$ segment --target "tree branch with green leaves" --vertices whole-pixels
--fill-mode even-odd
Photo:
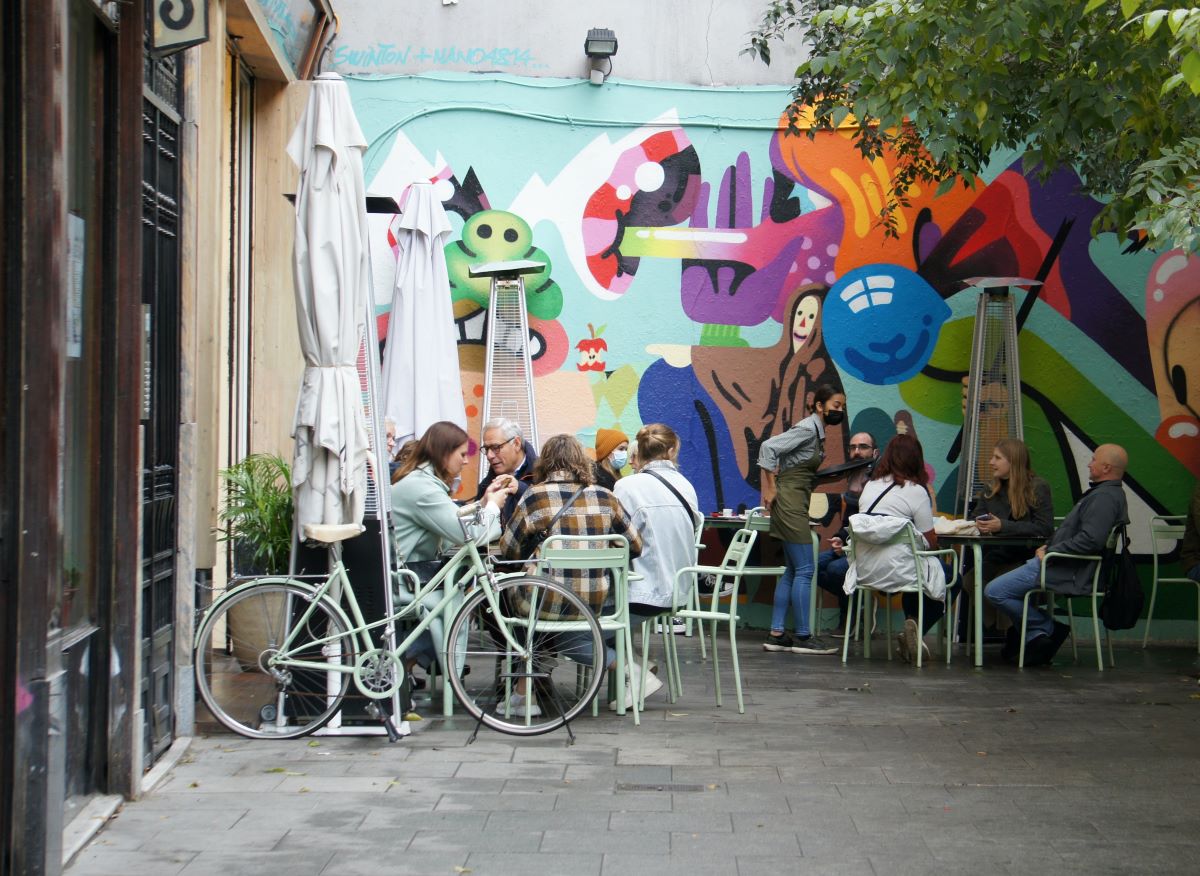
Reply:
[[[1024,170],[1044,178],[1063,166],[1077,171],[1083,192],[1105,204],[1091,231],[1143,232],[1151,246],[1196,251],[1200,140],[1194,137],[1200,117],[1200,9],[1159,9],[1142,0],[1012,0],[1000,4],[977,0],[849,0],[773,0],[743,52],[768,63],[773,41],[803,39],[810,54],[799,67],[787,115],[789,132],[814,137],[820,132],[847,128],[865,159],[892,155],[896,168],[878,220],[895,235],[897,213],[914,187],[935,185],[943,192],[957,184],[972,185],[996,152],[1022,153]]]

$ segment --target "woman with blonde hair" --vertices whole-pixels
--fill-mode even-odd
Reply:
[[[636,623],[661,614],[674,604],[676,574],[679,569],[695,564],[697,554],[695,528],[701,518],[695,489],[678,469],[677,460],[680,444],[678,436],[668,425],[655,423],[641,427],[635,437],[640,471],[617,482],[614,492],[631,517],[642,538],[643,545],[641,555],[632,561],[632,568],[640,577],[630,582],[629,593],[631,622]]]
[[[1053,509],[1049,484],[1033,472],[1027,446],[1022,440],[1005,438],[997,442],[989,462],[993,474],[990,485],[973,503],[973,513],[981,533],[1039,537],[1047,537],[1053,532]],[[1028,559],[1025,555],[1020,561]]]
[[[1049,484],[1033,472],[1027,444],[1015,438],[1005,438],[997,441],[989,462],[993,475],[990,484],[972,503],[970,511],[981,534],[1048,538],[1054,530],[1052,497]],[[1024,563],[1034,555],[1034,547],[998,546],[985,551],[983,570],[975,570],[973,574],[982,574],[986,582]],[[1007,657],[1018,645],[1015,630],[1011,627],[1003,654]],[[973,588],[967,587],[965,592],[973,592]]]

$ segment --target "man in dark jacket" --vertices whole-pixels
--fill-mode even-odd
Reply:
[[[1092,555],[1101,554],[1114,527],[1128,522],[1128,512],[1122,481],[1128,463],[1126,451],[1118,445],[1107,444],[1097,447],[1088,466],[1090,486],[1053,534],[1048,545],[1038,549],[1033,559],[986,584],[985,597],[1013,620],[1019,630],[1024,595],[1041,585],[1041,574],[1044,563],[1046,584],[1049,589],[1071,595],[1091,594],[1095,562],[1054,558],[1046,565],[1044,558],[1047,552]],[[1054,621],[1050,615],[1031,606],[1027,626],[1026,665],[1049,664],[1070,632],[1070,626]]]
[[[483,495],[497,475],[512,474],[518,481],[517,491],[509,496],[501,512],[501,524],[506,525],[516,507],[517,503],[531,482],[533,468],[538,456],[531,443],[525,440],[520,427],[512,420],[505,418],[497,418],[485,423],[483,430],[483,441],[480,447],[480,454],[488,463],[488,474],[479,485],[479,497]]]
[[[839,607],[839,624],[833,635],[838,638],[844,631],[849,598],[845,593],[843,587],[850,560],[845,554],[845,542],[848,537],[846,521],[859,510],[858,501],[864,486],[870,479],[874,461],[878,459],[879,453],[874,437],[865,431],[851,435],[849,443],[849,461],[871,460],[871,464],[848,474],[846,491],[842,495],[841,529],[831,538],[829,549],[820,553],[818,557],[818,585],[837,598]]]

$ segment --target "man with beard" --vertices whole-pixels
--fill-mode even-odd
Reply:
[[[861,432],[851,436],[849,443],[849,461],[870,460],[872,464],[855,470],[849,474],[846,489],[842,496],[842,527],[830,540],[830,549],[821,552],[818,557],[818,583],[821,588],[837,597],[839,608],[839,625],[832,635],[836,637],[843,636],[849,597],[844,593],[843,586],[850,561],[845,554],[845,540],[848,534],[845,522],[859,510],[859,497],[865,484],[870,480],[873,463],[878,457],[879,453],[875,439],[869,433]]]

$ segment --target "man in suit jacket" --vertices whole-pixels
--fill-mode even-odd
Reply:
[[[1035,556],[1023,565],[993,580],[986,586],[985,597],[1013,620],[1015,627],[1019,630],[1024,595],[1039,586],[1044,557],[1047,552],[1098,555],[1105,549],[1110,532],[1114,527],[1128,522],[1128,512],[1122,481],[1128,463],[1127,452],[1118,445],[1106,444],[1097,447],[1088,466],[1090,482],[1088,489],[1053,534],[1048,545],[1038,549]],[[1031,606],[1027,626],[1026,665],[1049,664],[1070,632],[1070,627],[1055,620],[1045,612]],[[1046,584],[1049,589],[1066,594],[1090,594],[1095,562],[1054,558],[1046,567]],[[1014,638],[1005,650],[1014,656],[1019,643]]]

